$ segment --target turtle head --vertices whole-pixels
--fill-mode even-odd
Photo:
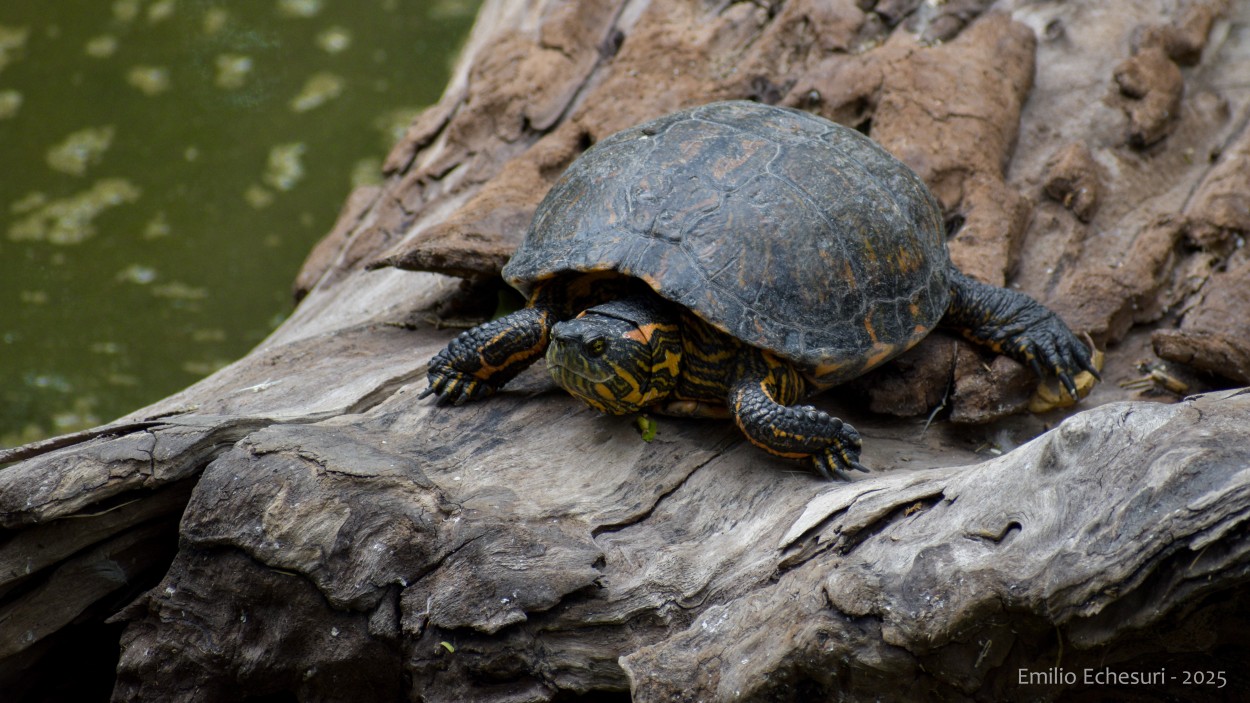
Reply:
[[[602,412],[619,415],[638,412],[665,398],[675,387],[680,370],[681,342],[674,315],[667,315],[658,301],[631,298],[609,302],[589,309],[573,319],[558,323],[554,326],[546,356],[548,369],[557,383],[571,394]]]

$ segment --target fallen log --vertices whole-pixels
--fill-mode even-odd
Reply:
[[[622,0],[571,3],[488,0],[443,100],[420,117],[388,158],[386,184],[356,192],[298,277],[295,314],[253,353],[184,391],[98,430],[0,453],[0,689],[31,698],[77,684],[120,700],[365,699],[543,701],[632,696],[635,700],[1071,699],[1111,697],[1221,699],[1245,683],[1250,491],[1250,394],[1233,389],[1179,397],[1245,381],[1244,321],[1237,308],[1250,277],[1245,250],[1250,102],[1246,7],[1222,2],[925,3],[792,0],[764,3]],[[535,368],[493,399],[451,410],[420,400],[426,361],[455,334],[435,322],[490,312],[498,273],[547,187],[582,150],[615,130],[671,110],[726,97],[798,106],[867,131],[928,181],[949,216],[951,256],[973,275],[1029,291],[1109,351],[1103,380],[1078,413],[1019,416],[1036,382],[1020,367],[938,334],[888,367],[818,401],[861,429],[872,474],[850,483],[825,484],[799,467],[762,455],[723,423],[662,418],[655,441],[643,442],[628,419],[601,417],[560,392]],[[91,674],[67,683],[70,662]]]

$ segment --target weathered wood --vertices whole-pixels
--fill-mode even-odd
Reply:
[[[774,580],[745,597],[723,601],[701,613],[685,631],[624,658],[641,700],[691,700],[690,690],[709,700],[765,700],[803,689],[870,699],[886,689],[899,699],[980,697],[1005,700],[1023,671],[1044,672],[1054,665],[1074,672],[1105,667],[1144,672],[1134,640],[1143,630],[1172,643],[1164,613],[1196,606],[1223,587],[1211,585],[1217,572],[1244,586],[1250,567],[1246,520],[1250,513],[1250,469],[1245,448],[1232,446],[1250,421],[1250,393],[1203,396],[1175,405],[1112,404],[1070,418],[1056,430],[1006,456],[975,466],[893,476],[864,491],[829,491],[813,498],[775,546],[781,556]],[[1206,655],[1211,640],[1171,649],[1173,675],[1185,667],[1230,666]],[[1022,697],[1043,698],[1058,694],[1063,685],[1028,687]],[[1208,636],[1246,644],[1237,631],[1216,627]],[[1167,682],[1158,682],[1151,695],[1163,695]]]
[[[1244,383],[1246,260],[1250,117],[1249,6],[1220,2],[831,2],[707,3],[700,0],[488,0],[443,100],[417,120],[387,161],[388,182],[352,195],[332,233],[312,252],[295,286],[301,302],[289,320],[253,353],[193,387],[102,429],[0,453],[0,605],[0,691],[39,691],[77,641],[121,640],[116,700],[232,700],[290,693],[303,700],[539,701],[629,693],[638,700],[1053,699],[1066,695],[1218,698],[1245,685],[1250,567],[1250,393],[1226,390],[1170,404],[1137,401],[1120,383],[1147,377],[1197,390],[1229,383],[1153,357],[1151,340],[1164,357]],[[686,105],[739,96],[802,107],[866,130],[928,180],[950,217],[952,257],[982,279],[1019,285],[1109,348],[1104,380],[1077,415],[1001,418],[1026,403],[1035,381],[1013,361],[987,358],[943,334],[822,405],[853,422],[865,436],[864,460],[875,472],[850,484],[824,484],[799,467],[763,455],[724,423],[662,419],[657,440],[643,443],[628,418],[602,418],[558,391],[537,367],[490,401],[452,409],[418,401],[427,359],[452,337],[429,319],[454,308],[460,283],[414,267],[488,280],[515,246],[537,201],[567,164],[590,144],[622,127]],[[1125,672],[1225,670],[1226,688],[1070,686],[1052,676],[1021,686],[1019,673],[1110,668]],[[1157,384],[1145,396],[1175,399]],[[957,427],[944,418],[995,423]]]

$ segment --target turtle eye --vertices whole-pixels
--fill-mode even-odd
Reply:
[[[591,357],[598,357],[603,355],[607,349],[607,343],[605,339],[601,337],[595,337],[586,343],[585,348],[587,355]]]

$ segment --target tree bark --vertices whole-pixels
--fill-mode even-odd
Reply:
[[[116,700],[232,700],[291,693],[299,700],[549,701],[631,696],[638,701],[803,700],[1224,699],[1247,682],[1250,548],[1250,393],[1227,387],[1250,381],[1244,294],[1250,283],[1244,236],[1250,228],[1250,8],[1221,1],[1010,2],[599,0],[487,0],[444,98],[416,121],[388,159],[385,185],[355,192],[298,277],[295,314],[252,354],[182,392],[102,428],[0,453],[0,689],[31,699],[67,688],[65,671],[80,662]],[[927,180],[949,216],[951,257],[972,276],[1025,289],[1108,350],[1104,380],[1077,411],[1018,417],[1037,383],[1020,366],[938,333],[887,367],[817,401],[861,429],[870,476],[829,484],[744,442],[729,423],[661,418],[655,441],[643,442],[628,418],[601,417],[557,390],[537,367],[493,398],[454,409],[419,400],[427,360],[453,336],[436,322],[477,314],[545,190],[583,149],[618,129],[681,107],[733,97],[797,106],[867,131]]]

